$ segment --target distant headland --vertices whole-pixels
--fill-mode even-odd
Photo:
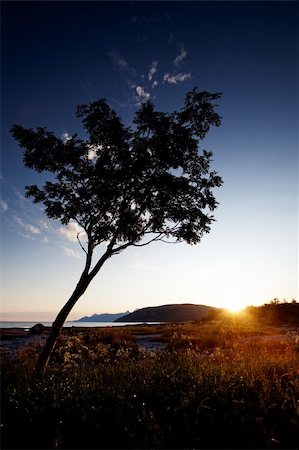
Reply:
[[[131,323],[138,322],[182,322],[199,320],[216,313],[220,311],[219,309],[211,306],[191,304],[185,303],[187,304],[171,304],[159,306],[141,308],[131,313],[128,311],[123,313],[111,314],[106,313],[104,314],[95,314],[91,316],[84,316],[75,322],[127,322]]]
[[[113,313],[94,314],[91,316],[85,316],[73,322],[113,322],[117,320],[117,319],[121,319],[122,317],[127,315],[130,314],[130,311],[125,311],[127,312],[113,314]]]

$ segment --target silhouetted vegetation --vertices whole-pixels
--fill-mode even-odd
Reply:
[[[151,101],[144,102],[135,115],[132,127],[126,127],[104,99],[77,107],[76,114],[81,119],[88,138],[83,140],[74,135],[63,141],[45,128],[27,129],[19,125],[14,125],[11,130],[13,136],[24,150],[23,160],[25,167],[50,174],[50,178],[41,188],[36,185],[26,186],[26,196],[33,198],[34,203],[42,203],[48,217],[59,221],[64,225],[74,222],[82,229],[81,238],[87,241],[84,246],[78,232],[77,239],[86,256],[85,266],[74,291],[55,319],[51,333],[37,363],[37,374],[42,375],[53,350],[62,327],[71,310],[107,260],[130,246],[143,246],[155,241],[167,241],[171,239],[175,242],[185,241],[189,244],[197,244],[208,231],[215,218],[209,214],[218,206],[212,189],[221,186],[222,181],[216,172],[209,170],[213,152],[204,150],[199,153],[199,143],[205,137],[211,126],[220,126],[221,118],[215,111],[215,102],[221,97],[221,93],[198,92],[196,88],[186,94],[183,108],[172,113],[156,112]],[[104,250],[101,256],[95,261],[94,249],[102,244]]]
[[[289,303],[285,301],[281,301],[278,299],[273,299],[271,302],[260,307],[251,306],[246,309],[246,313],[250,315],[254,320],[257,320],[263,323],[277,325],[299,325],[299,304],[294,300]]]
[[[298,447],[299,405],[299,328],[279,328],[244,318],[240,321],[228,316],[224,319],[207,323],[189,323],[95,329],[64,329],[56,347],[44,378],[36,382],[32,376],[36,358],[40,351],[39,344],[15,354],[2,354],[2,444],[4,448],[205,448],[291,449]],[[139,346],[138,339],[143,335],[152,340],[157,339],[167,344],[166,349],[153,352]]]
[[[240,312],[236,314],[236,319],[239,324],[246,323],[269,325],[277,326],[290,325],[299,325],[299,303],[294,299],[290,302],[276,298],[260,306],[249,306]],[[212,321],[232,321],[232,314],[225,309],[214,308],[210,310],[208,315],[204,317],[199,321],[202,323],[208,323]]]

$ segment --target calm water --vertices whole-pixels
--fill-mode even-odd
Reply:
[[[132,323],[122,322],[78,322],[68,321],[64,323],[64,327],[110,327],[130,325],[134,325],[143,324],[144,322],[136,322]],[[41,322],[34,321],[36,322],[18,322],[0,321],[0,328],[22,328],[27,329],[33,327],[36,323],[40,323],[46,326],[52,326],[52,322],[40,321]],[[157,324],[161,322],[145,322],[149,324]]]

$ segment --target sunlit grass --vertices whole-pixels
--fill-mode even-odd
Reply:
[[[33,368],[40,347],[23,350],[15,360],[4,356],[2,363],[3,385],[2,420],[3,446],[7,448],[267,448],[296,448],[299,392],[299,345],[297,332],[270,326],[264,326],[247,318],[239,321],[228,315],[223,320],[210,323],[191,323],[89,330],[70,330],[63,333],[44,380],[37,382],[32,378]],[[165,351],[147,352],[138,345],[138,335],[151,335],[167,344]]]

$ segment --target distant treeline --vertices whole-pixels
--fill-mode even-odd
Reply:
[[[299,325],[299,303],[295,300],[290,301],[292,302],[281,301],[275,297],[270,303],[259,306],[249,306],[244,311],[255,319],[268,324],[279,325],[287,324],[290,325]]]
[[[299,326],[299,304],[295,299],[290,302],[284,300],[282,301],[276,298],[269,302],[260,306],[249,306],[238,316],[239,320],[253,320],[266,325],[290,325]],[[203,322],[215,321],[220,320],[224,320],[230,317],[225,309],[216,309],[211,311],[207,317],[201,320]]]

